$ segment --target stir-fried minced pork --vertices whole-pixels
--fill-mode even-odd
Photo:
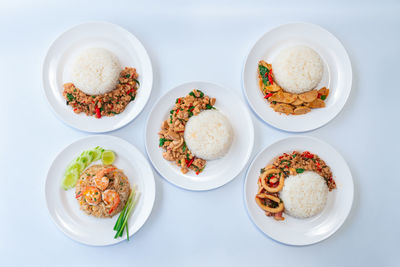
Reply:
[[[73,106],[73,111],[78,114],[82,112],[89,116],[94,116],[99,119],[103,116],[113,116],[124,111],[128,104],[135,99],[138,90],[139,82],[137,81],[138,75],[135,68],[130,68],[126,67],[120,74],[119,83],[117,84],[115,89],[108,93],[97,95],[87,95],[77,88],[71,83],[64,84],[64,88],[63,95],[66,100],[67,105]]]

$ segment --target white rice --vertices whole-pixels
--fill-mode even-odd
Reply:
[[[101,48],[90,48],[83,51],[76,59],[73,65],[71,75],[72,77],[72,81],[76,87],[85,93],[91,95],[95,95],[104,94],[113,90],[117,84],[121,70],[121,67],[117,57],[108,50]]]
[[[226,117],[223,114],[216,110],[204,110],[197,115],[190,118],[185,127],[184,137],[188,148],[195,156],[207,160],[211,160],[219,158],[225,155],[228,151],[231,145],[233,137],[233,132],[230,124]]]
[[[323,63],[321,58],[317,52],[310,48],[305,46],[295,46],[282,50],[274,60],[272,64],[275,80],[285,91],[293,93],[301,93],[312,90],[318,85],[322,78],[323,72]]]
[[[285,212],[292,216],[300,218],[306,218],[311,217],[321,212],[326,205],[328,193],[328,187],[324,179],[316,173],[308,170],[307,172],[286,178],[280,195],[285,207]]]

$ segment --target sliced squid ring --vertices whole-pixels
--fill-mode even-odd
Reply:
[[[263,194],[258,194],[255,199],[257,204],[265,211],[271,212],[272,213],[276,213],[280,212],[284,210],[284,205],[279,198],[269,194],[261,193]],[[278,203],[278,207],[274,208],[268,206],[263,204],[261,200],[266,198],[269,199],[277,203]]]
[[[284,176],[281,174],[280,176],[279,183],[277,187],[270,187],[267,182],[267,179],[268,175],[272,174],[276,174],[281,173],[281,171],[277,169],[267,169],[262,173],[260,178],[261,180],[262,187],[268,192],[273,193],[279,192],[283,188],[284,184]]]

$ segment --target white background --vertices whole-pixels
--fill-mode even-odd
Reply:
[[[112,266],[273,266],[382,266],[399,266],[400,211],[398,207],[400,193],[399,160],[399,117],[400,3],[393,1],[330,1],[325,3],[290,1],[200,1],[193,3],[186,1],[97,1],[0,1],[0,83],[1,92],[0,115],[0,177],[2,187],[0,193],[0,266]],[[304,247],[291,247],[274,242],[258,230],[247,216],[243,200],[244,171],[232,182],[218,189],[205,192],[193,192],[180,189],[170,184],[156,174],[157,195],[153,212],[148,221],[131,241],[108,247],[90,247],[74,242],[62,234],[52,222],[45,206],[44,184],[47,171],[55,155],[73,141],[88,134],[67,127],[54,116],[45,100],[41,81],[42,61],[51,42],[64,31],[77,24],[94,20],[103,20],[118,24],[130,31],[140,39],[148,51],[154,67],[154,89],[148,105],[137,119],[124,128],[109,134],[127,139],[144,153],[144,125],[152,104],[164,93],[180,83],[193,80],[205,80],[223,84],[244,99],[241,87],[241,73],[245,57],[253,44],[263,33],[280,24],[297,21],[316,23],[330,31],[342,41],[349,54],[353,67],[353,88],[349,100],[341,113],[328,125],[306,134],[323,139],[335,147],[349,163],[355,182],[355,199],[351,214],[341,229],[329,239],[315,245]],[[255,144],[253,156],[270,143],[292,134],[279,131],[263,123],[252,113],[255,129]]]

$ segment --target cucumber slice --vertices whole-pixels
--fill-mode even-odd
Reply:
[[[81,172],[89,165],[88,158],[84,156],[80,156],[76,159],[75,163],[79,165],[79,172]]]
[[[64,174],[64,178],[62,184],[62,188],[65,190],[71,189],[71,188],[75,187],[76,184],[79,178],[79,170],[78,172],[77,168],[72,168]]]
[[[72,163],[66,168],[65,173],[70,172],[74,169],[76,169],[80,174],[81,165],[79,163],[75,162]]]
[[[102,158],[101,157],[101,156],[104,150],[104,149],[100,147],[97,147],[92,150],[92,151],[97,154],[96,155],[94,158],[94,161],[96,161]]]
[[[87,150],[83,152],[83,155],[87,157],[89,162],[89,164],[94,161],[95,155],[97,153],[91,150]]]
[[[66,190],[74,187],[79,178],[80,174],[94,161],[100,160],[104,151],[106,151],[101,147],[98,146],[92,149],[83,151],[79,157],[78,157],[68,165],[65,171],[62,186]]]

